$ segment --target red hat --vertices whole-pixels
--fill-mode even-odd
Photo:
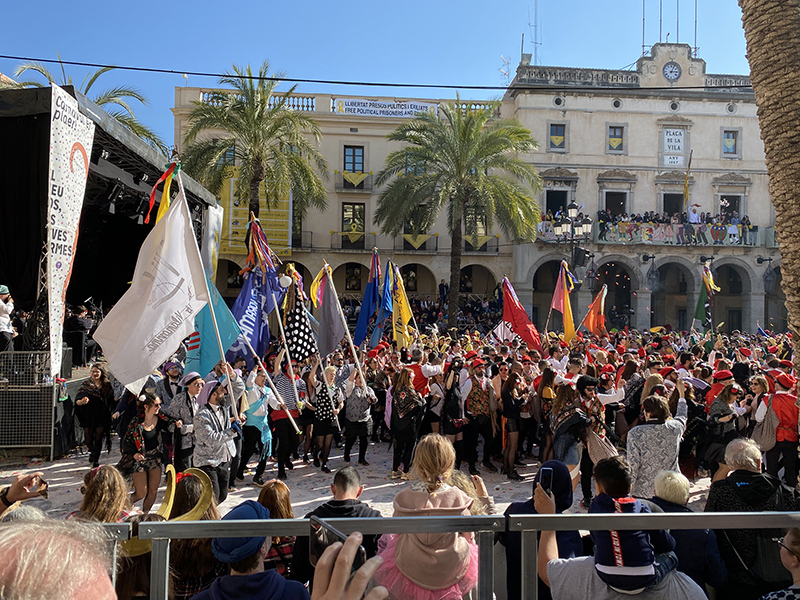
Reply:
[[[617,353],[621,354],[625,353],[626,350],[624,345],[620,344],[616,346],[616,349]]]
[[[607,364],[602,367],[601,372],[602,373],[613,373],[615,372],[615,368],[612,364]]]
[[[468,352],[467,352],[465,356],[465,358],[467,361],[478,355],[477,351],[472,350]]]
[[[740,347],[742,348],[739,348],[739,352],[745,357],[749,358],[752,354],[752,351],[748,348],[744,347]]]
[[[770,346],[767,348],[767,352],[771,354],[776,354],[778,350],[778,347],[776,346]]]
[[[378,353],[378,349],[376,348],[375,348],[366,353],[368,358],[373,358],[377,357]]]
[[[777,377],[777,382],[785,388],[789,389],[795,386],[798,380],[794,377],[785,373],[781,373],[781,375]]]
[[[568,348],[568,344],[566,342],[562,341],[560,341],[560,347],[564,348]]]
[[[731,371],[726,369],[727,370],[722,370],[717,372],[713,374],[713,380],[720,381],[733,378],[733,375]]]
[[[477,368],[475,367],[481,366],[485,364],[483,360],[479,358],[476,358],[471,364],[472,368]]]
[[[662,377],[666,379],[666,377],[670,375],[671,373],[676,372],[675,368],[671,366],[669,366],[662,368],[659,372],[659,373]]]
[[[599,380],[603,382],[607,382],[612,380],[612,375],[608,373],[601,373],[600,377],[599,375]]]
[[[790,369],[794,367],[793,363],[791,361],[787,360],[784,359],[779,362],[779,365],[782,367],[790,368]]]
[[[532,360],[530,356],[529,355],[525,355],[521,358],[521,362],[524,363],[532,363]]]

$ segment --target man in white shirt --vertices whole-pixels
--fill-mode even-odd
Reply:
[[[11,323],[11,315],[14,310],[14,304],[9,289],[6,285],[0,285],[0,352],[13,351],[13,339],[15,332]]]

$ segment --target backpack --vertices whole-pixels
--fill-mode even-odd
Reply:
[[[772,406],[774,395],[770,394],[767,406],[767,411],[763,421],[759,423],[757,423],[752,433],[751,437],[760,447],[762,451],[766,452],[772,449],[776,443],[776,430],[780,422],[778,417]]]
[[[782,529],[760,529],[756,531],[756,559],[749,569],[728,537],[726,529],[722,531],[740,563],[751,576],[759,582],[770,584],[780,584],[791,585],[792,575],[783,567],[780,556],[781,547],[778,543],[782,536]],[[775,510],[779,512],[784,511],[783,491],[785,486],[778,484],[776,506]]]

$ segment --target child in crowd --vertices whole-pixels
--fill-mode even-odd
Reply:
[[[600,579],[616,591],[625,594],[636,594],[656,585],[677,566],[677,558],[674,552],[675,541],[666,530],[590,531],[595,547],[595,568]],[[632,475],[630,466],[624,458],[618,456],[599,461],[595,466],[594,473],[598,494],[590,506],[589,513],[621,513],[638,514],[651,512],[649,506],[630,496]]]
[[[374,575],[375,581],[389,590],[390,598],[398,600],[408,598],[419,600],[459,600],[471,593],[477,582],[478,570],[478,550],[471,532],[448,532],[439,534],[413,534],[385,535],[381,538],[379,555],[385,560]],[[462,491],[447,484],[455,465],[455,450],[449,439],[437,434],[427,434],[417,445],[412,463],[412,482],[394,497],[394,516],[446,516],[469,515],[473,500]]]

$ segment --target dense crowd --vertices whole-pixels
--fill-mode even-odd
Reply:
[[[252,483],[261,487],[259,498],[234,508],[224,519],[293,518],[290,471],[301,461],[332,475],[332,498],[306,515],[325,519],[381,516],[362,501],[359,467],[368,465],[370,444],[391,443],[394,459],[386,478],[408,480],[394,498],[394,516],[493,514],[495,505],[480,476],[481,470],[500,471],[512,482],[523,481],[516,468],[535,459],[541,462],[529,501],[511,504],[505,515],[563,512],[572,508],[574,488],[581,485],[583,509],[593,513],[688,512],[690,482],[711,475],[706,512],[794,511],[800,509],[797,487],[798,413],[790,334],[701,334],[658,329],[649,332],[617,331],[604,337],[578,335],[568,343],[551,332],[539,351],[516,338],[503,341],[475,332],[461,336],[420,335],[408,349],[387,342],[351,353],[344,344],[328,356],[295,362],[279,341],[249,369],[244,359],[216,365],[208,375],[182,371],[180,350],[136,396],[110,382],[103,364],[96,364],[74,399],[94,467],[86,476],[83,502],[71,520],[111,522],[174,519],[192,512],[193,518],[220,519],[217,506],[255,464]],[[761,542],[775,532],[740,530],[608,531],[540,533],[540,598],[615,598],[635,593],[643,598],[705,598],[707,589],[716,589],[719,599],[794,598],[798,591],[783,591],[800,572],[800,530],[790,530],[779,544]],[[313,538],[179,540],[171,551],[172,598],[243,598],[248,586],[258,585],[266,597],[302,598],[315,591],[315,568],[308,556]],[[423,534],[365,536],[359,541],[368,557],[379,557],[369,575],[375,597],[439,599],[474,597],[477,580],[477,548],[472,533]],[[148,595],[148,553],[129,550],[115,580],[120,599]],[[498,540],[506,547],[508,598],[518,598],[522,570],[519,534],[507,530]],[[167,473],[177,471],[174,500],[168,512],[150,513],[166,465]],[[117,465],[99,465],[106,433],[112,422],[120,436],[122,458]],[[0,499],[0,510],[29,494],[15,483]],[[345,447],[342,462],[330,458],[333,444]],[[25,505],[4,515],[25,518]],[[264,480],[269,467],[276,479]]]

